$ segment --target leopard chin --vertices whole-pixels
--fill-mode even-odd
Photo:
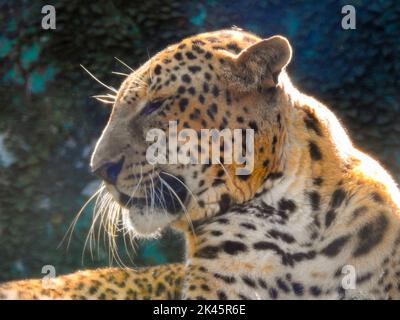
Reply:
[[[122,210],[122,218],[124,226],[130,233],[137,237],[148,238],[153,238],[160,234],[162,230],[175,220],[179,219],[186,209],[186,204],[188,196],[188,192],[184,184],[182,177],[176,177],[166,174],[160,174],[160,178],[155,180],[150,190],[141,197],[131,197],[120,191],[115,185],[106,185],[108,190],[114,199],[124,210]]]
[[[132,235],[136,238],[157,238],[161,233],[163,229],[164,229],[180,216],[168,214],[161,209],[157,208],[143,208],[132,206],[129,210],[122,215],[123,224],[126,230]]]

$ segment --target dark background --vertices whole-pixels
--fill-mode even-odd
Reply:
[[[294,49],[294,57],[288,69],[295,85],[330,106],[344,123],[356,144],[379,159],[398,181],[400,177],[399,119],[400,113],[400,1],[395,1],[231,1],[185,1],[147,0],[138,2],[121,0],[105,1],[62,0],[56,1],[0,1],[0,281],[29,277],[39,277],[43,265],[54,265],[58,274],[90,267],[117,265],[110,261],[108,247],[101,242],[99,250],[95,249],[93,259],[87,250],[83,252],[84,244],[91,222],[91,205],[77,222],[68,251],[65,243],[57,248],[74,216],[99,184],[89,172],[88,163],[93,146],[107,120],[109,108],[89,97],[107,92],[85,73],[78,65],[83,64],[105,83],[117,88],[123,79],[110,71],[128,72],[114,57],[118,57],[135,68],[165,46],[195,33],[237,26],[267,37],[278,33],[288,37]],[[183,256],[182,241],[176,233],[166,232],[161,239],[138,243],[135,254],[132,248],[127,249],[133,256],[134,263],[129,261],[121,238],[119,252],[128,266],[140,266],[181,260]],[[44,4],[55,4],[57,15],[57,30],[41,30],[41,9]],[[357,30],[343,30],[341,26],[341,7],[351,3],[356,7]]]

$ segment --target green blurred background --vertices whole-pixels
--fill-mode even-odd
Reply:
[[[118,57],[131,66],[136,67],[167,45],[195,33],[238,26],[266,37],[276,34],[282,34],[288,37],[294,49],[294,57],[288,70],[295,84],[307,93],[315,96],[330,106],[343,121],[356,144],[379,159],[395,176],[398,182],[400,177],[400,100],[400,1],[276,1],[184,1],[150,0],[137,2],[120,0],[108,1],[81,1],[73,0],[45,1],[0,1],[0,281],[29,277],[40,277],[43,265],[54,265],[58,275],[84,268],[113,265],[109,258],[108,247],[102,244],[92,257],[88,251],[83,252],[84,244],[92,219],[90,205],[78,221],[68,251],[65,243],[57,248],[76,214],[98,185],[98,181],[89,172],[88,163],[94,144],[107,120],[109,109],[89,96],[106,92],[78,66],[82,63],[107,84],[118,87],[123,79],[110,71],[127,72],[125,68],[112,57]],[[119,239],[119,253],[128,266],[149,265],[181,260],[183,256],[183,242],[179,235],[168,230],[160,239],[138,243],[135,253],[129,246],[127,251],[133,255],[133,263],[128,259],[123,241]],[[356,7],[357,30],[343,30],[341,26],[341,7],[351,3]],[[50,3],[56,7],[56,30],[41,30],[41,7]]]

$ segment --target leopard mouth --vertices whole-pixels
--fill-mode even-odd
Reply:
[[[179,176],[175,176],[161,172],[157,178],[155,178],[151,189],[146,197],[131,197],[124,193],[118,191],[120,204],[124,207],[129,209],[135,207],[140,209],[151,208],[166,210],[172,214],[178,214],[182,211],[186,201],[188,193],[183,177]]]

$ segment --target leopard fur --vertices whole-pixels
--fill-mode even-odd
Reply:
[[[151,237],[169,225],[185,234],[187,251],[184,263],[132,271],[113,269],[91,271],[60,277],[53,291],[43,291],[37,279],[0,285],[0,298],[177,298],[188,299],[400,299],[400,194],[395,182],[377,161],[355,148],[336,116],[320,102],[299,92],[291,83],[285,69],[291,59],[292,51],[288,40],[279,36],[263,39],[241,30],[235,29],[198,34],[168,47],[153,57],[124,81],[118,92],[109,121],[94,151],[91,166],[106,182],[107,189],[124,209],[122,214],[126,225],[135,236]],[[236,165],[166,164],[153,167],[145,161],[146,148],[145,134],[152,127],[164,129],[170,120],[178,120],[178,129],[191,128],[198,131],[202,128],[251,128],[255,131],[254,170],[247,175],[235,175]],[[139,200],[147,197],[146,188],[138,188],[132,204],[126,201],[137,185],[150,186],[161,171],[180,179],[192,194],[181,199],[188,211],[152,207],[150,211]],[[164,284],[165,290],[157,295],[157,285]],[[95,294],[89,293],[94,282],[98,283]],[[120,287],[112,279],[120,277]],[[165,278],[154,275],[161,270]],[[165,279],[171,273],[171,284]],[[106,294],[111,285],[114,291]],[[114,175],[117,162],[118,174]],[[345,281],[352,278],[349,285]]]

